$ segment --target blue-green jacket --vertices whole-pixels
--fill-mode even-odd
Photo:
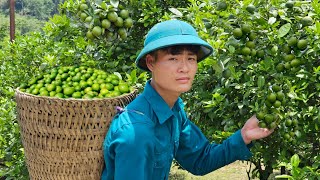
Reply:
[[[148,81],[143,92],[134,100],[121,112],[116,115],[111,124],[103,145],[105,165],[102,176],[103,180],[158,180],[168,179],[170,168],[174,158],[183,168],[196,175],[203,175],[237,160],[246,160],[252,156],[247,146],[244,142],[241,135],[240,130],[236,132],[221,144],[210,143],[197,126],[192,123],[188,118],[184,110],[184,105],[180,97],[176,102],[172,110],[157,92],[153,88]]]

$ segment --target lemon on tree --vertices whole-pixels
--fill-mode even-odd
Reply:
[[[133,25],[133,20],[130,18],[126,18],[124,21],[124,27],[129,28],[131,28]]]
[[[101,26],[106,29],[110,28],[111,26],[111,22],[107,19],[103,19],[101,23]]]
[[[308,16],[304,17],[301,19],[301,24],[304,26],[309,26],[313,24],[313,20],[312,17]]]
[[[236,39],[240,39],[242,37],[243,33],[241,29],[239,28],[235,28],[233,31],[233,35]]]
[[[219,1],[217,4],[217,10],[219,11],[223,11],[227,9],[227,3],[224,1]]]
[[[129,11],[125,9],[122,9],[119,14],[121,18],[125,19],[129,17]]]
[[[306,49],[308,45],[308,41],[304,39],[300,39],[297,43],[297,47],[301,50],[302,50]]]
[[[115,12],[109,12],[107,15],[108,20],[111,22],[116,22],[118,18],[118,14]]]
[[[297,38],[293,36],[294,37],[290,37],[288,41],[288,45],[291,46],[296,46],[296,45],[298,41],[298,39]]]
[[[246,10],[250,13],[254,13],[256,9],[256,8],[253,4],[249,4],[246,8]]]
[[[102,34],[102,30],[100,26],[95,26],[92,30],[92,34],[97,37],[98,37]]]

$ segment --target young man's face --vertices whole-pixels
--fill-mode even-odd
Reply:
[[[152,79],[157,87],[156,86],[157,90],[165,91],[167,93],[175,93],[178,95],[191,89],[192,83],[197,70],[197,55],[193,52],[187,49],[183,49],[173,53],[163,50],[158,50],[155,56],[147,55],[147,65],[149,69],[152,73]]]

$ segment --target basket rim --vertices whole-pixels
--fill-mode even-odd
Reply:
[[[136,88],[130,92],[128,93],[123,94],[119,96],[107,98],[100,98],[84,99],[80,99],[69,97],[71,98],[60,98],[56,97],[44,96],[35,95],[23,92],[19,90],[19,87],[15,89],[15,97],[19,95],[30,96],[28,97],[39,98],[46,99],[57,100],[69,102],[74,101],[86,102],[97,101],[113,100],[118,99],[122,99],[122,98],[130,96],[138,93],[138,89]]]

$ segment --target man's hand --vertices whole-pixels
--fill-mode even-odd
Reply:
[[[247,121],[241,130],[241,134],[243,139],[246,144],[249,144],[251,141],[267,137],[268,136],[274,131],[274,129],[270,130],[265,128],[260,128],[258,124],[259,120],[257,119],[255,115],[248,119]]]

